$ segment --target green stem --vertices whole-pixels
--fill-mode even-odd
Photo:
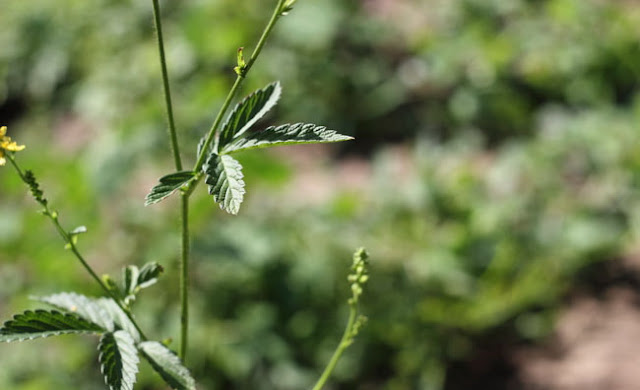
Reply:
[[[138,332],[143,340],[147,340],[146,336],[133,317],[130,309],[124,305],[118,297],[110,290],[82,256],[74,242],[72,237],[61,225],[58,218],[57,213],[51,211],[47,203],[43,202],[37,200],[40,205],[44,207],[43,214],[47,216],[51,220],[59,234],[63,239],[77,259],[94,280],[106,293],[123,311],[127,316]],[[7,157],[24,183],[30,185],[24,173],[15,160],[12,154],[8,153]]]
[[[189,195],[185,193],[181,194],[182,218],[182,240],[181,263],[180,288],[181,294],[181,335],[180,356],[184,362],[186,357],[188,343],[189,315],[188,293],[189,255],[190,251],[189,228],[189,223],[188,219],[189,213]]]
[[[321,390],[331,375],[344,351],[351,345],[353,337],[352,338],[353,329],[352,329],[356,321],[357,313],[357,309],[355,303],[350,306],[350,312],[348,321],[342,338],[339,344],[322,374],[313,388],[313,390]]]
[[[158,48],[162,72],[163,83],[167,117],[172,148],[176,170],[181,172],[182,166],[174,118],[169,80],[168,75],[167,64],[164,47],[164,43],[162,29],[162,24],[158,0],[152,0],[154,12],[154,18],[157,35]]]
[[[286,0],[279,0],[267,25],[263,31],[259,40],[249,60],[236,79],[213,123],[209,131],[203,147],[194,167],[194,172],[199,172],[203,165],[207,156],[207,152],[215,136],[221,121],[236,93],[241,83],[257,59],[263,48],[278,19],[282,16],[282,11]],[[192,182],[188,187],[195,187],[199,181],[199,179]]]

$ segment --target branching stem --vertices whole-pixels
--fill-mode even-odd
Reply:
[[[119,307],[126,315],[139,333],[142,340],[147,340],[146,336],[135,320],[129,307],[125,306],[119,298],[103,281],[90,266],[81,254],[78,249],[71,234],[64,229],[60,223],[57,213],[51,210],[46,202],[36,199],[36,200],[44,209],[42,213],[51,220],[59,234],[68,246],[68,247],[77,259],[94,280]],[[7,157],[24,183],[30,185],[25,174],[19,166],[11,153],[7,153]]]

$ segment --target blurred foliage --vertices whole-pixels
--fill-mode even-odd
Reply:
[[[279,122],[309,121],[358,137],[342,154],[367,151],[366,180],[357,185],[340,186],[341,170],[311,152],[311,172],[281,153],[240,156],[249,186],[256,186],[239,218],[224,216],[204,193],[193,204],[194,262],[193,353],[188,363],[205,389],[297,389],[310,387],[338,341],[346,310],[348,268],[353,247],[365,245],[372,255],[372,277],[363,310],[372,320],[337,369],[335,389],[442,389],[449,364],[475,355],[481,336],[497,332],[528,340],[540,339],[552,329],[557,304],[579,272],[591,263],[617,257],[640,229],[639,151],[640,9],[634,2],[586,0],[300,0],[291,15],[283,20],[243,89],[246,93],[279,78],[285,93],[276,114]],[[168,271],[154,291],[140,297],[151,305],[137,316],[160,338],[177,334],[177,231],[175,200],[143,209],[146,192],[171,169],[150,1],[0,0],[0,120],[27,150],[19,155],[23,166],[33,168],[68,228],[83,224],[90,228],[79,243],[98,271],[114,273],[121,265],[159,261]],[[194,150],[200,135],[206,131],[232,80],[236,48],[253,43],[273,4],[262,0],[195,0],[163,3],[168,55],[183,150]],[[72,290],[100,294],[64,249],[10,170],[1,169],[0,176],[0,312],[4,317],[29,305],[27,296]],[[104,388],[91,348],[81,340],[63,339],[2,346],[0,387],[13,389]],[[139,374],[140,389],[157,389],[160,385],[148,369]],[[287,190],[288,186],[311,181],[315,187]],[[386,141],[403,141],[391,148]]]

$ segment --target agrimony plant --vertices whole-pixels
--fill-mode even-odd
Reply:
[[[339,142],[352,139],[319,125],[306,123],[286,124],[256,130],[257,123],[278,101],[283,89],[279,82],[274,82],[240,100],[223,120],[243,81],[254,64],[278,20],[292,11],[297,0],[278,0],[269,21],[249,58],[245,60],[243,48],[238,49],[234,83],[208,132],[202,138],[195,152],[197,161],[190,170],[183,167],[173,110],[164,44],[159,2],[152,0],[157,37],[168,126],[175,170],[161,177],[145,198],[145,205],[156,204],[176,193],[181,196],[181,273],[180,282],[181,326],[179,355],[175,353],[164,344],[148,338],[135,320],[132,307],[142,290],[154,285],[164,270],[159,264],[152,262],[139,267],[132,265],[124,266],[119,282],[107,274],[99,277],[82,255],[76,244],[80,235],[88,231],[83,225],[70,230],[64,228],[56,211],[51,208],[33,172],[21,169],[14,154],[26,148],[7,137],[7,127],[0,127],[0,165],[5,165],[8,160],[42,209],[42,214],[49,218],[70,251],[104,292],[104,296],[96,298],[72,292],[60,293],[33,299],[49,306],[49,310],[26,311],[16,315],[0,329],[0,342],[20,341],[66,334],[93,334],[99,337],[98,346],[99,360],[106,384],[110,390],[130,390],[134,388],[140,357],[146,360],[171,388],[181,390],[196,390],[196,382],[185,365],[188,348],[189,324],[189,286],[188,279],[190,244],[189,219],[189,198],[203,179],[210,194],[223,211],[236,215],[244,199],[245,189],[241,164],[233,157],[235,153],[252,149],[294,144]],[[350,313],[344,335],[328,365],[313,390],[319,390],[324,386],[342,353],[351,344],[366,319],[359,315],[358,304],[362,289],[368,279],[367,255],[363,248],[355,252],[351,275],[348,279],[353,294],[349,300]]]

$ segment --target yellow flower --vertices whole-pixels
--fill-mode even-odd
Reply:
[[[5,125],[0,128],[0,166],[5,165],[6,161],[5,156],[5,151],[15,152],[23,150],[26,147],[23,145],[19,145],[14,141],[12,141],[10,137],[6,136],[7,128]]]

